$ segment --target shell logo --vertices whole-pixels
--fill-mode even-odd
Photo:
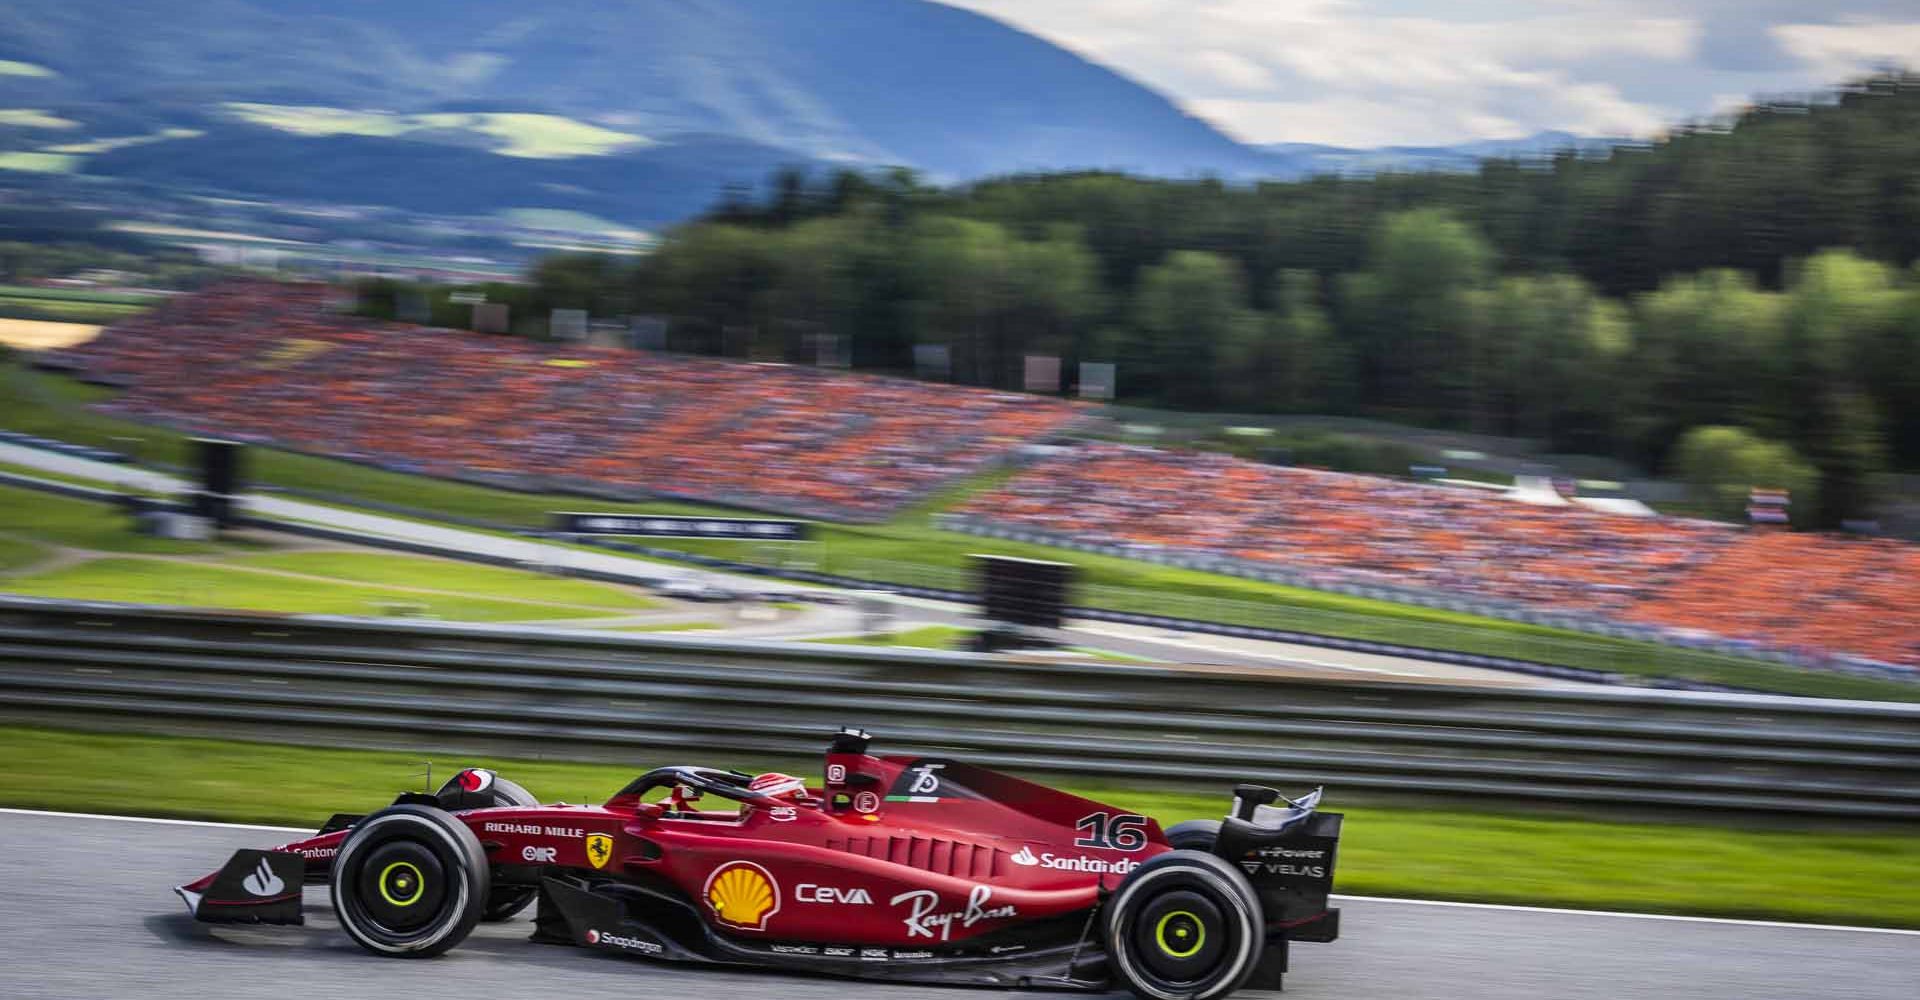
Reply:
[[[733,861],[719,866],[709,876],[703,890],[704,897],[720,923],[740,930],[763,931],[769,918],[779,911],[781,903],[780,892],[777,882],[765,868],[751,862]]]

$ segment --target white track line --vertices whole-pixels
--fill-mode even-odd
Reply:
[[[1818,924],[1663,914],[1494,904],[1390,897],[1335,895],[1330,898],[1343,901],[1507,911],[1531,913],[1715,924],[1750,927],[1920,936],[1920,930],[1844,925]]]
[[[145,817],[9,808],[0,808],[0,814],[142,823],[280,832],[313,833],[315,828],[297,828],[293,827]]]
[[[1402,905],[1409,905],[1551,914],[1714,924],[1749,927],[1920,936],[1920,930],[1705,917],[1631,912],[1542,907],[1404,898],[1334,894],[1333,900]],[[237,829],[303,833],[311,832],[306,828],[54,811],[0,807],[0,814]]]

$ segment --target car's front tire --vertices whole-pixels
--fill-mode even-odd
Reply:
[[[1255,971],[1264,943],[1264,917],[1258,897],[1241,871],[1210,853],[1179,849],[1153,857],[1129,873],[1108,903],[1102,931],[1115,980],[1146,1000],[1213,1000],[1235,991]]]
[[[395,805],[362,819],[342,844],[331,868],[332,904],[343,930],[363,948],[385,956],[420,958],[441,954],[464,940],[481,919],[489,894],[489,868],[481,845],[464,823],[440,809],[416,805]]]
[[[444,784],[437,794],[443,807],[449,811],[484,808],[538,806],[540,800],[524,787],[487,769],[471,768],[460,772]],[[535,901],[538,891],[536,887],[516,885],[495,885],[491,889],[482,912],[482,921],[497,922],[511,919]]]

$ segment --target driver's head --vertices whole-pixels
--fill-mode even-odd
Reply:
[[[767,772],[759,775],[752,779],[748,787],[750,791],[785,801],[798,803],[806,799],[806,789],[802,779],[789,775],[775,772]]]

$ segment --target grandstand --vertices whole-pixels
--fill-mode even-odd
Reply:
[[[1555,612],[1572,612],[1662,627],[1678,634],[1713,634],[1824,659],[1837,655],[1920,667],[1920,548],[1909,544],[1761,531],[1679,518],[1623,516],[1568,506],[1543,506],[1477,491],[1331,472],[1270,466],[1213,454],[1171,452],[1133,446],[1095,445],[1050,458],[955,511],[974,522],[1037,531],[1062,540],[1133,554],[1173,552],[1281,566],[1326,584],[1375,583],[1477,597]]]
[[[324,285],[235,281],[116,325],[61,358],[92,379],[128,387],[107,409],[135,419],[378,465],[390,469],[522,488],[683,499],[850,521],[881,519],[949,481],[999,460],[1017,445],[1059,431],[1082,414],[1074,404],[1042,397],[817,370],[602,348],[542,344],[515,338],[361,320],[332,312]]]
[[[1043,397],[800,368],[531,341],[344,317],[330,310],[325,286],[239,282],[173,301],[62,355],[89,377],[129,388],[106,407],[137,419],[426,474],[529,489],[684,499],[848,521],[880,521],[953,479],[1003,459],[1021,445],[1071,430],[1090,411]],[[1177,554],[1277,569],[1310,586],[1377,585],[1652,628],[1681,639],[1712,635],[1829,663],[1854,659],[1920,667],[1920,546],[1748,529],[1698,520],[1616,514],[1575,505],[1531,503],[1487,491],[1262,464],[1211,454],[1093,443],[1059,451],[953,511],[959,520],[1125,555]]]

